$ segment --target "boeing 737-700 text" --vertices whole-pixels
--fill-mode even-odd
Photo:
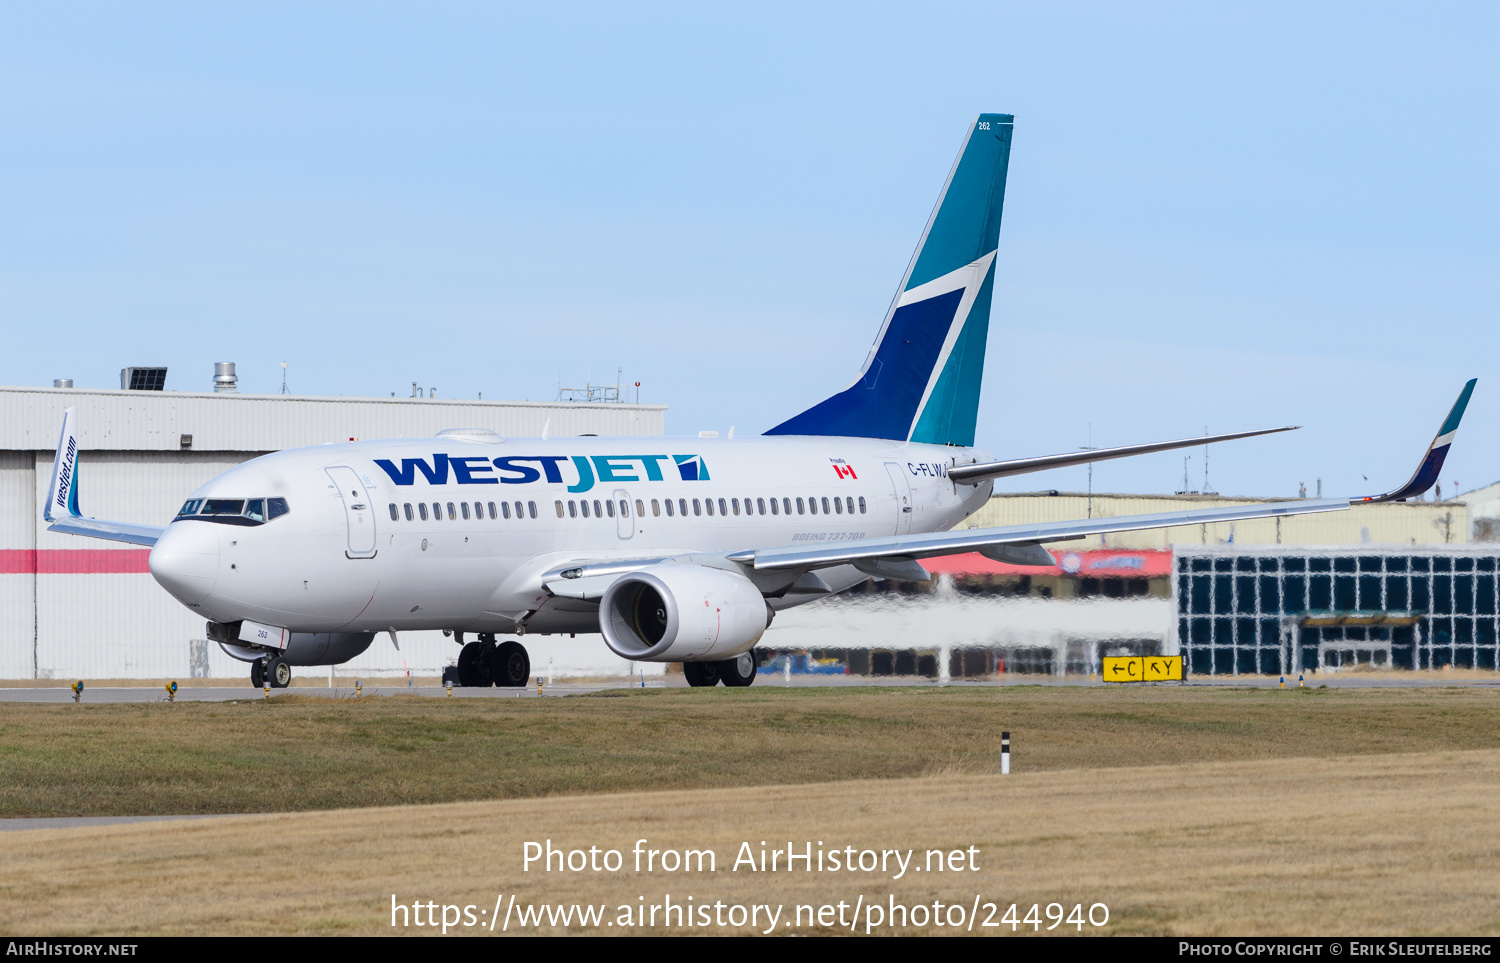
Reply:
[[[852,385],[754,439],[506,438],[483,428],[459,428],[424,439],[369,441],[283,451],[251,459],[192,492],[166,527],[96,520],[79,512],[76,410],[66,409],[44,517],[52,530],[153,546],[149,570],[164,589],[208,621],[208,636],[251,667],[252,682],[286,686],[293,666],[336,665],[363,652],[379,632],[444,629],[458,640],[460,684],[519,686],[530,676],[527,650],[511,635],[600,632],[611,651],[630,661],[680,661],[693,685],[749,685],[757,674],[753,649],[778,610],[842,591],[867,577],[926,580],[920,558],[972,551],[1018,565],[1053,565],[1045,543],[1129,530],[1345,510],[1354,502],[1406,499],[1432,486],[1474,385],[1467,384],[1410,482],[1393,492],[1361,499],[1319,499],[952,532],[987,501],[994,478],[1288,430],[1280,428],[1001,462],[973,446],[1013,122],[1009,114],[982,114],[973,122],[863,367]]]

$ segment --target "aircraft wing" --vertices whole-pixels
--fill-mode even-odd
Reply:
[[[1040,544],[1115,532],[1214,523],[1345,510],[1358,504],[1400,501],[1423,494],[1435,483],[1477,380],[1472,378],[1464,387],[1408,483],[1382,495],[1180,510],[1174,512],[994,528],[881,537],[823,547],[801,545],[764,548],[728,556],[737,562],[752,564],[756,570],[813,569],[850,563],[869,574],[885,577],[924,580],[928,575],[915,559],[974,551],[1011,564],[1050,565],[1055,561]],[[995,477],[988,471],[996,466],[966,466],[967,470],[986,469],[979,477]],[[1162,446],[1137,446],[1133,453],[1142,453],[1140,449],[1162,450]],[[950,478],[966,469],[950,469]]]
[[[1049,553],[1040,549],[1040,543],[1078,539],[1092,535],[1155,528],[1227,522],[1259,518],[1348,510],[1352,506],[1349,498],[1337,498],[1183,510],[1173,512],[1004,527],[881,537],[817,547],[803,545],[766,548],[729,556],[733,560],[752,563],[756,569],[818,568],[851,563],[866,569],[861,563],[883,559],[905,560],[978,551],[1015,564],[1054,565]]]
[[[47,530],[149,546],[154,545],[164,531],[164,527],[98,520],[82,516],[79,508],[77,474],[79,449],[76,431],[76,408],[70,407],[65,410],[63,424],[42,519],[49,523]]]

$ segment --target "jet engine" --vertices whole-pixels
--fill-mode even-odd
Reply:
[[[725,660],[754,646],[768,626],[773,614],[758,589],[745,577],[735,572],[690,565],[653,565],[619,577],[605,590],[600,603],[600,629],[611,652],[631,661],[684,661]]]

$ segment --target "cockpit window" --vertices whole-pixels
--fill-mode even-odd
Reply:
[[[251,526],[260,525],[290,512],[286,498],[211,499],[192,499],[186,502],[176,516],[177,520],[192,518],[224,524]]]

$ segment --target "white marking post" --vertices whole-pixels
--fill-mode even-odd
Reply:
[[[1010,733],[1007,731],[1003,731],[1001,741],[1001,775],[1008,775],[1010,771]]]

